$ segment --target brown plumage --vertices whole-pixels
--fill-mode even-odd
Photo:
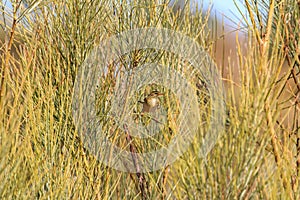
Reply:
[[[151,92],[145,99],[144,97],[144,102],[139,101],[139,103],[142,103],[143,104],[143,108],[141,112],[144,113],[148,113],[154,111],[160,103],[159,99],[158,97],[163,95],[163,93],[159,93],[158,91],[155,91]]]

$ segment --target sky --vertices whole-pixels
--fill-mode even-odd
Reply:
[[[191,4],[191,6],[195,6],[195,3],[202,4],[203,2],[204,8],[208,8],[211,3],[213,4],[213,11],[216,12],[221,15],[223,14],[229,16],[227,17],[232,17],[235,15],[233,14],[238,15],[239,13],[234,3],[234,0],[190,0]],[[236,2],[240,5],[241,5],[240,0],[236,0]],[[170,0],[173,1],[179,1],[183,2],[185,0]]]
[[[242,11],[246,9],[245,8],[241,2],[241,0],[190,0],[191,9],[192,7],[196,8],[196,7],[198,3],[198,7],[202,7],[200,6],[203,5],[203,9],[208,9],[212,4],[212,9],[211,13],[213,19],[216,15],[218,19],[220,22],[223,18],[225,25],[232,26],[233,26],[239,23],[242,17],[242,16],[239,11],[235,4],[236,1],[236,3]],[[181,9],[184,5],[184,1],[186,0],[171,0],[171,4],[174,4],[174,2],[177,2],[177,7],[181,7]]]
[[[240,15],[238,10],[235,5],[234,0],[214,0],[213,3],[213,10],[219,14],[221,15],[225,15],[230,18],[235,18]],[[203,0],[204,4],[205,5],[209,5],[210,1],[211,0]],[[237,4],[242,7],[241,5],[243,5],[238,1],[240,0],[236,0]]]

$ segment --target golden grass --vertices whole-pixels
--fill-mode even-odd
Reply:
[[[110,36],[132,28],[155,27],[172,29],[190,36],[212,55],[214,41],[212,37],[214,29],[208,28],[208,13],[197,12],[191,17],[188,5],[183,12],[173,13],[166,3],[159,3],[155,1],[132,1],[132,5],[128,5],[122,1],[81,1],[75,0],[57,1],[53,0],[43,5],[36,4],[34,10],[39,17],[31,18],[26,15],[30,32],[21,25],[18,16],[24,8],[15,6],[15,25],[8,28],[9,40],[4,40],[5,46],[1,46],[1,87],[0,110],[0,199],[170,199],[299,199],[300,190],[299,177],[300,168],[299,87],[299,2],[290,0],[272,1],[267,6],[261,1],[256,5],[254,1],[245,1],[250,19],[247,23],[248,29],[247,53],[243,54],[237,35],[236,50],[238,65],[233,66],[229,63],[220,67],[228,70],[226,89],[227,94],[226,105],[227,110],[226,129],[211,152],[203,159],[198,157],[199,145],[207,127],[200,127],[199,132],[187,152],[172,164],[158,171],[139,174],[120,172],[106,166],[85,148],[73,123],[72,106],[73,87],[77,71],[93,47]],[[110,73],[103,77],[105,83],[100,90],[99,103],[100,109],[110,109],[103,105],[112,97],[115,80],[114,74],[118,67],[131,63],[142,64],[148,60],[165,62],[185,73],[186,63],[172,54],[144,50],[131,53],[125,56],[122,64],[109,66]],[[129,144],[126,130],[116,130],[110,139],[129,151],[133,144],[136,152],[153,148],[154,143],[136,140]],[[162,105],[176,112],[177,107],[173,100],[174,94],[167,91],[168,95],[162,99]],[[14,43],[14,34],[21,35],[24,42],[17,47],[18,58],[11,56],[11,48]],[[175,123],[169,123],[170,129],[163,129],[157,140],[162,144],[172,137],[170,130]],[[199,110],[208,110],[210,101],[199,94]],[[113,125],[113,121],[108,121],[106,127],[107,134]],[[260,16],[260,9],[266,9],[265,16]],[[208,121],[209,113],[200,119]],[[240,77],[238,82],[233,76],[233,72]],[[34,5],[39,1],[30,1]],[[222,58],[226,60],[234,58]]]

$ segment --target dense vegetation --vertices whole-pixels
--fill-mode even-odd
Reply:
[[[62,1],[14,0],[12,12],[8,12],[3,0],[1,4],[3,16],[6,20],[1,20],[0,113],[0,199],[177,199],[300,199],[300,42],[299,38],[300,26],[300,2],[295,0],[271,0],[266,3],[264,1],[244,0],[245,7],[239,10],[247,10],[240,28],[247,34],[247,53],[243,53],[238,34],[235,55],[239,64],[232,66],[230,61],[223,66],[218,66],[219,70],[228,72],[224,78],[226,94],[226,127],[213,149],[205,158],[198,157],[199,144],[201,144],[201,134],[208,128],[202,125],[199,129],[199,135],[193,141],[188,151],[173,163],[160,170],[141,174],[120,172],[105,165],[85,148],[75,127],[72,112],[72,98],[75,78],[89,52],[104,40],[126,30],[149,27],[166,28],[182,33],[194,39],[215,60],[215,29],[210,20],[210,10],[192,12],[187,4],[184,10],[173,8],[166,2],[153,0],[149,1],[134,0],[130,2],[109,0],[68,0]],[[104,109],[106,103],[112,96],[116,82],[115,74],[118,69],[130,70],[149,61],[165,62],[184,73],[190,73],[184,68],[188,64],[168,52],[148,50],[130,52],[120,58],[121,62],[107,66],[106,76],[102,76],[104,84],[98,94],[98,109]],[[209,93],[205,87],[198,97],[200,110],[207,110],[210,104]],[[160,86],[150,86],[166,91],[168,99],[162,105],[177,110],[173,93]],[[172,123],[168,128],[163,128],[158,139],[163,145],[171,139]],[[117,130],[111,138],[117,143],[127,148],[124,130]],[[136,140],[133,144],[137,152],[153,147],[151,142]],[[204,112],[202,120],[209,120],[209,112]],[[106,132],[114,121],[107,121]],[[203,78],[200,74],[195,83]],[[222,57],[227,61],[234,58]]]

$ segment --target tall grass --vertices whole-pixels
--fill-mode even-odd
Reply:
[[[1,23],[6,37],[1,45],[0,150],[0,198],[5,199],[247,199],[299,199],[300,190],[299,181],[300,163],[299,94],[299,3],[291,0],[271,1],[267,4],[262,1],[245,1],[248,14],[244,21],[248,31],[247,54],[242,53],[241,45],[237,34],[236,56],[239,62],[239,66],[220,66],[220,72],[224,68],[230,72],[225,81],[227,94],[226,105],[227,112],[226,129],[211,152],[202,160],[197,155],[203,134],[208,127],[202,126],[187,152],[174,163],[158,171],[139,174],[124,173],[106,166],[85,148],[75,127],[72,112],[72,99],[74,83],[77,72],[92,49],[100,44],[102,40],[126,30],[147,27],[163,27],[183,33],[193,38],[208,52],[213,55],[215,38],[211,37],[214,33],[214,29],[209,28],[209,12],[197,11],[192,16],[188,5],[181,11],[174,12],[165,1],[121,1],[89,0],[85,1],[75,0],[53,1],[27,1],[27,7],[20,5],[21,1],[17,1],[13,4],[12,23]],[[105,102],[113,98],[116,70],[137,67],[148,61],[166,63],[185,74],[188,63],[169,53],[149,50],[141,50],[124,55],[118,64],[107,65],[108,73],[102,77],[104,83],[98,93],[100,109],[107,109]],[[163,90],[166,94],[161,104],[173,111],[177,109],[173,94],[165,88],[153,85],[143,91],[138,91],[137,98],[145,97],[147,90],[156,89]],[[205,87],[198,97],[202,120],[208,121],[210,101]],[[117,130],[110,136],[118,145],[130,151],[125,131]],[[142,151],[156,148],[152,142],[133,139],[134,151]],[[156,139],[165,145],[172,137],[172,123],[168,123],[169,127],[164,128]],[[106,134],[112,134],[113,121],[107,121]],[[238,71],[239,82],[234,82],[233,71]],[[201,75],[194,83],[202,80]]]

